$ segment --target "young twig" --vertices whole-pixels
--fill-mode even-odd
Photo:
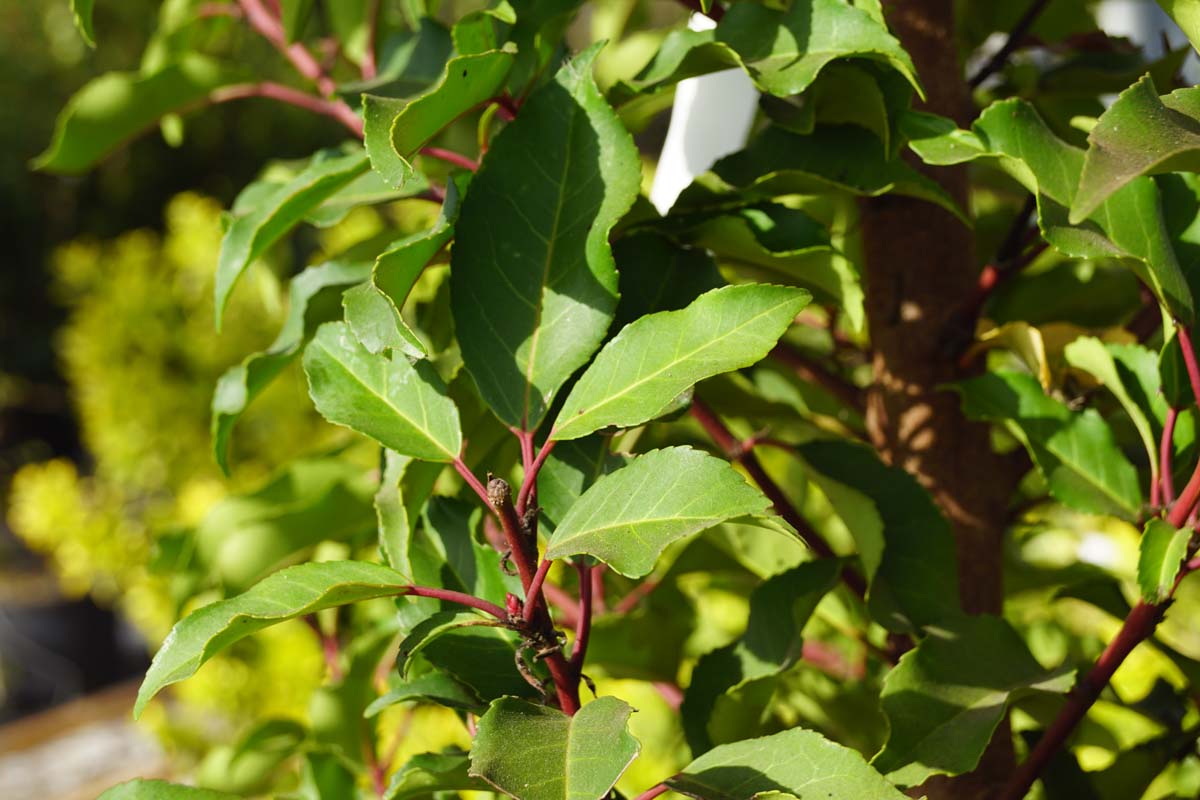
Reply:
[[[305,110],[337,120],[345,126],[359,138],[363,137],[363,121],[348,105],[340,101],[331,101],[285,85],[272,82],[237,84],[219,88],[208,95],[211,103],[221,103],[244,98],[257,97],[267,98],[286,103]]]
[[[1178,409],[1169,406],[1164,422],[1164,426],[1160,444],[1160,479],[1161,493],[1160,502],[1168,506],[1176,500],[1173,482],[1172,469],[1173,437],[1178,415]],[[1156,505],[1152,498],[1151,505]]]

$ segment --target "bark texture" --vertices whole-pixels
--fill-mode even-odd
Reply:
[[[949,213],[930,203],[896,196],[866,200],[861,205],[867,291],[866,308],[872,348],[875,381],[868,398],[867,422],[872,440],[885,459],[906,469],[928,488],[955,527],[961,602],[968,613],[999,613],[1002,601],[1001,553],[1006,511],[1017,476],[1009,463],[992,453],[987,427],[964,419],[956,396],[937,387],[964,376],[956,365],[963,346],[971,340],[973,320],[964,318],[963,309],[978,279],[973,233]],[[953,0],[883,0],[889,26],[910,52],[927,93],[926,109],[968,124],[974,113],[956,48]],[[987,797],[1014,766],[1009,726],[1003,724],[976,773],[952,779],[936,778],[920,788],[932,800]],[[924,170],[943,185],[963,208],[967,209],[967,177],[964,167]]]

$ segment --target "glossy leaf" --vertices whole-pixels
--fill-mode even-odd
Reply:
[[[562,517],[544,556],[552,560],[579,554],[592,555],[628,577],[640,577],[652,571],[659,555],[668,544],[731,519],[742,517],[764,517],[770,513],[770,502],[723,460],[684,446],[651,451],[634,458],[629,464],[597,480]]]
[[[368,95],[363,97],[365,146],[373,168],[390,184],[397,187],[405,185],[415,174],[410,161],[424,145],[457,118],[497,94],[503,85],[514,60],[513,51],[497,51],[460,56],[447,62],[441,80],[425,94],[410,102]]]
[[[671,789],[699,800],[751,800],[766,793],[783,792],[798,797],[818,797],[828,800],[902,800],[905,796],[868,765],[858,752],[830,741],[814,731],[795,728],[773,735],[719,746],[698,758],[666,782]]]
[[[394,305],[371,284],[364,283],[346,291],[343,296],[345,322],[360,344],[370,353],[379,354],[389,350],[413,359],[424,358],[427,354],[425,346],[404,321]]]
[[[34,168],[56,173],[75,174],[84,172],[130,139],[148,130],[166,114],[183,111],[204,100],[214,89],[239,81],[243,73],[200,54],[190,53],[152,74],[111,72],[96,78],[77,92],[59,115],[51,143],[33,162]]]
[[[617,277],[608,240],[609,231],[634,201],[639,188],[640,164],[632,139],[600,95],[589,72],[598,50],[592,47],[559,70],[554,80],[532,94],[515,120],[496,136],[462,206],[452,258],[451,296],[454,319],[465,364],[485,400],[504,423],[528,429],[536,428],[561,384],[593,354],[607,332],[617,301]]]
[[[275,339],[267,349],[247,356],[242,362],[228,369],[218,380],[212,400],[211,432],[216,460],[223,471],[229,473],[228,453],[229,442],[234,426],[250,404],[291,362],[301,350],[304,343],[320,323],[336,319],[338,307],[337,299],[344,289],[365,280],[370,275],[371,261],[341,258],[327,263],[307,268],[293,279],[289,287],[288,315]]]
[[[538,475],[538,502],[542,512],[541,532],[552,533],[559,521],[564,518],[586,490],[604,475],[612,472],[625,464],[624,458],[610,452],[608,438],[596,435],[558,444],[551,453]]]
[[[619,85],[614,91],[614,100],[620,104],[638,95],[661,90],[683,79],[741,65],[761,91],[784,97],[798,94],[811,85],[823,68],[836,59],[850,58],[880,61],[904,76],[917,91],[921,91],[912,60],[879,19],[858,7],[836,0],[800,0],[784,11],[751,4],[733,4],[715,30],[702,31],[684,30],[669,33],[652,61],[632,81]]]
[[[974,616],[930,628],[915,650],[906,653],[885,679],[881,702],[889,721],[890,732],[886,746],[872,761],[872,766],[902,786],[918,785],[934,774],[960,774],[974,769],[1012,701],[1034,692],[1065,693],[1073,686],[1073,672],[1047,673],[1032,656],[1019,634],[1004,619],[988,616]]]
[[[1200,0],[1157,0],[1158,4],[1166,11],[1179,26],[1187,36],[1194,48],[1200,49]]]
[[[250,264],[328,198],[362,174],[367,168],[366,156],[360,151],[325,150],[315,155],[307,167],[288,182],[269,191],[243,213],[235,213],[222,241],[214,290],[214,301],[218,330],[230,294],[237,280]]]
[[[102,793],[96,800],[241,800],[240,796],[218,791],[171,783],[161,780],[136,779],[113,787]]]
[[[613,697],[601,697],[585,705],[571,718],[558,710],[512,698],[502,698],[494,702],[478,722],[478,731],[470,754],[471,772],[518,800],[600,800],[607,795],[621,775],[637,755],[640,747],[626,727],[633,708]]]
[[[555,422],[550,438],[557,440],[574,439],[608,426],[630,427],[661,415],[681,393],[705,378],[753,364],[765,356],[811,297],[802,289],[767,285],[743,285],[721,288],[706,293],[682,310],[647,315],[627,326],[607,344],[571,390]]]
[[[133,713],[138,716],[152,697],[167,685],[186,679],[217,652],[243,638],[272,625],[324,609],[373,598],[400,595],[409,584],[404,576],[384,566],[364,562],[343,561],[301,564],[274,573],[241,595],[203,607],[177,623],[155,656],[138,693]]]
[[[1100,118],[1090,133],[1080,181],[1070,212],[1070,222],[1075,225],[1087,218],[1113,193],[1139,176],[1178,171],[1195,171],[1200,168],[1200,121],[1187,112],[1196,110],[1195,90],[1183,90],[1160,99],[1151,78],[1147,76],[1125,90]]]
[[[438,792],[467,791],[487,791],[491,788],[486,782],[469,774],[469,756],[464,753],[427,753],[415,756],[394,773],[383,796],[383,800],[421,800]]]
[[[758,586],[750,596],[750,614],[745,631],[737,641],[702,656],[693,670],[680,712],[689,747],[694,755],[711,749],[713,743],[708,730],[708,720],[721,695],[756,680],[776,675],[792,667],[800,660],[803,642],[801,632],[822,597],[836,585],[841,569],[839,561],[831,559],[806,563],[773,577]]]
[[[1137,578],[1142,597],[1148,603],[1161,603],[1169,597],[1187,554],[1192,533],[1189,529],[1178,530],[1162,519],[1155,518],[1147,522],[1140,542]]]
[[[330,421],[367,435],[396,452],[425,460],[444,462],[455,460],[462,446],[462,437],[457,410],[432,365],[426,361],[411,362],[402,354],[393,352],[390,357],[372,354],[359,343],[345,323],[327,323],[321,327],[305,349],[304,366],[313,399],[318,411]]]
[[[1093,408],[1075,412],[1045,394],[1034,378],[1021,373],[992,372],[959,383],[954,387],[962,394],[964,412],[969,418],[1001,422],[1025,445],[1033,459],[1046,477],[1051,492],[1058,500],[1081,511],[1135,518],[1140,511],[1142,497],[1136,471],[1117,446],[1110,428]]]
[[[810,479],[819,487],[855,539],[869,583],[868,603],[873,617],[891,631],[911,631],[936,622],[958,607],[958,582],[954,540],[950,526],[926,490],[903,469],[884,464],[872,449],[843,440],[812,441],[796,448]]]

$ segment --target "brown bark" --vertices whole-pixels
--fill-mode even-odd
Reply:
[[[974,291],[978,275],[972,232],[949,213],[930,203],[897,196],[869,199],[861,205],[867,291],[866,309],[876,377],[868,398],[867,423],[872,440],[885,459],[906,469],[926,486],[954,525],[962,605],[970,613],[1000,612],[1002,600],[1001,552],[1006,510],[1016,479],[1013,469],[991,450],[988,428],[965,420],[955,395],[938,387],[963,376],[956,365],[963,346],[970,341],[972,320],[963,318],[962,310]],[[928,96],[924,107],[966,124],[972,115],[971,101],[957,55],[952,0],[884,0],[888,23],[912,56]],[[1012,741],[1004,724],[976,773],[951,779],[936,778],[920,788],[931,800],[987,797],[1013,767]],[[941,183],[963,208],[967,208],[967,174],[962,167],[925,171]]]

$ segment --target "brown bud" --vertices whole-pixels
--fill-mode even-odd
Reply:
[[[487,485],[487,494],[489,501],[494,507],[499,508],[504,505],[511,503],[511,490],[509,484],[504,480],[500,478],[491,478]]]

